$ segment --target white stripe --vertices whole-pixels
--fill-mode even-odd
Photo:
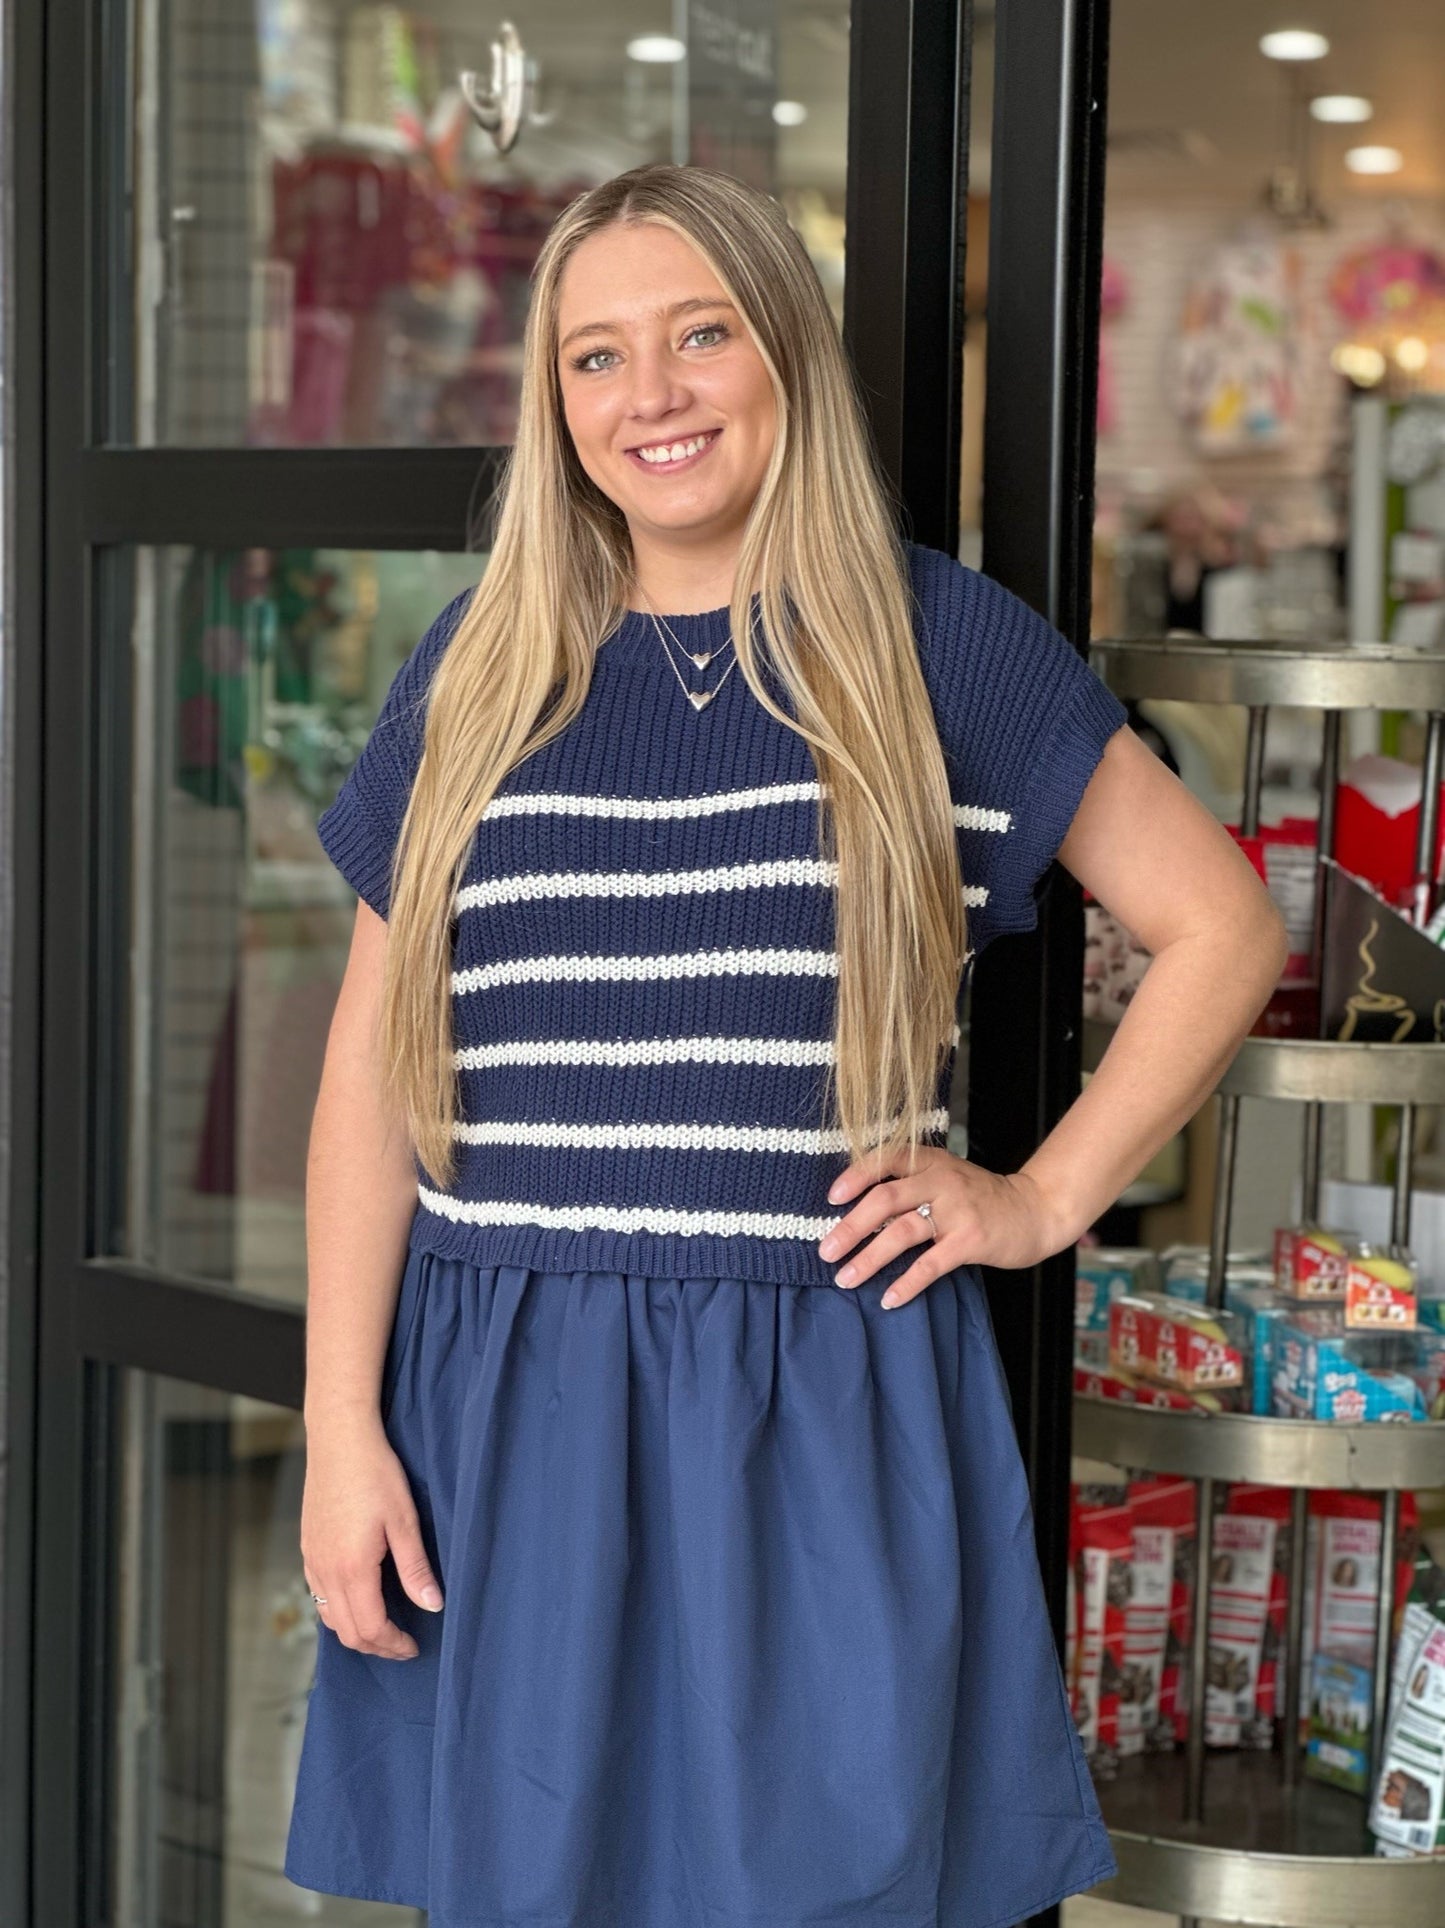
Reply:
[[[640,798],[568,793],[531,793],[501,794],[490,800],[483,817],[525,814],[549,814],[653,820],[699,817],[735,809],[818,799],[819,785],[815,779],[674,798]]]
[[[480,1070],[502,1065],[554,1065],[623,1066],[689,1062],[746,1064],[817,1065],[832,1063],[835,1053],[834,1040],[700,1036],[628,1039],[567,1039],[517,1040],[457,1048],[453,1053],[453,1065],[459,1070]],[[961,1043],[961,1026],[953,1024],[951,1035],[954,1049]]]
[[[459,994],[510,983],[565,981],[649,981],[696,976],[752,974],[836,976],[840,964],[836,951],[788,949],[740,949],[668,954],[579,955],[567,954],[505,960],[489,965],[452,972],[452,991]]]
[[[992,809],[977,804],[956,804],[953,811],[955,824],[966,829],[996,832],[1008,832],[1013,818],[1008,810]]]
[[[680,871],[620,871],[524,873],[494,878],[459,889],[454,899],[456,911],[547,897],[601,896],[612,897],[645,896],[794,884],[827,886],[837,884],[837,860],[793,857],[763,862],[709,867]]]
[[[428,1210],[451,1221],[493,1226],[524,1225],[569,1231],[607,1230],[625,1234],[646,1233],[723,1237],[738,1236],[797,1240],[821,1238],[839,1222],[842,1213],[830,1217],[713,1210],[691,1211],[654,1206],[610,1207],[601,1204],[561,1208],[523,1202],[476,1202],[459,1200],[419,1185],[419,1202]]]
[[[482,815],[488,819],[519,815],[558,815],[647,821],[694,818],[730,811],[801,801],[818,801],[821,785],[814,779],[679,797],[621,797],[580,793],[500,793],[491,799]],[[952,807],[955,823],[965,828],[1006,833],[1012,824],[1010,811],[960,802]]]
[[[825,1154],[844,1152],[848,1145],[843,1130],[664,1122],[631,1124],[571,1124],[491,1120],[453,1125],[453,1137],[459,1142],[477,1145],[499,1144],[599,1150],[662,1149],[685,1151]],[[924,1131],[947,1132],[950,1112],[942,1106],[929,1115]]]

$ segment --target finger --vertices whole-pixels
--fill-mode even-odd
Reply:
[[[309,1592],[312,1597],[313,1608],[319,1620],[330,1630],[335,1631],[332,1621],[329,1617],[330,1611],[330,1598],[327,1588],[309,1567],[303,1567],[304,1578]]]
[[[417,1515],[412,1512],[387,1524],[387,1538],[400,1581],[409,1598],[428,1611],[439,1611],[443,1604],[443,1595],[426,1553]]]
[[[896,1173],[897,1161],[885,1166],[880,1152],[876,1151],[854,1161],[841,1172],[829,1188],[828,1197],[830,1202],[839,1203],[856,1196],[862,1190],[882,1178]]]
[[[341,1618],[350,1621],[357,1649],[380,1657],[402,1659],[415,1657],[419,1650],[414,1639],[391,1621],[386,1613],[381,1588],[379,1567],[372,1567],[367,1574],[351,1579],[344,1588]]]
[[[953,1268],[953,1262],[942,1248],[944,1241],[935,1242],[885,1290],[878,1303],[885,1309],[892,1309],[917,1296],[937,1279]]]
[[[855,1289],[897,1255],[921,1243],[934,1244],[929,1220],[921,1218],[915,1211],[906,1211],[891,1220],[835,1274],[835,1283],[846,1289]]]
[[[845,1286],[859,1284],[884,1262],[920,1239],[934,1236],[931,1221],[919,1217],[913,1208],[927,1197],[930,1185],[926,1178],[897,1179],[875,1189],[820,1244],[820,1255],[826,1258],[840,1257],[871,1232],[877,1234],[863,1250],[854,1253],[835,1275],[836,1282]]]

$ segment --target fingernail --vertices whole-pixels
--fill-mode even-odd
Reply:
[[[842,1198],[844,1189],[841,1181],[835,1181],[828,1191],[827,1196],[830,1202],[837,1202]]]
[[[422,1604],[433,1611],[441,1608],[442,1604],[442,1595],[436,1586],[428,1585],[422,1591]]]
[[[835,1276],[836,1282],[842,1285],[849,1285],[856,1276],[856,1265],[849,1263],[840,1269]]]
[[[882,1295],[880,1301],[880,1305],[885,1308],[890,1308],[895,1306],[898,1302],[896,1295],[891,1288]]]
[[[837,1251],[837,1239],[831,1236],[827,1236],[820,1242],[819,1249],[820,1255],[826,1258],[830,1257]]]

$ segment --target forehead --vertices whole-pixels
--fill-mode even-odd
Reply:
[[[714,271],[687,239],[655,223],[626,226],[615,224],[590,236],[573,251],[561,274],[558,299],[559,317],[564,328],[585,320],[599,319],[634,324],[655,318],[680,299],[722,297],[724,291]]]

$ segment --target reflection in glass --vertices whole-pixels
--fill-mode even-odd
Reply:
[[[304,1179],[306,1146],[325,1044],[350,938],[356,898],[321,850],[314,826],[366,739],[394,671],[442,606],[482,575],[483,557],[306,549],[229,551],[174,548],[138,551],[123,561],[131,604],[136,687],[133,904],[131,938],[131,1085],[122,1147],[127,1179],[110,1249],[163,1269],[297,1302],[304,1296]]]
[[[514,439],[521,339],[534,259],[559,210],[591,185],[646,160],[696,161],[723,167],[779,195],[813,253],[841,320],[849,0],[641,0],[603,9],[574,0],[533,0],[514,22],[526,61],[520,135],[506,152],[474,118],[459,80],[468,71],[489,87],[502,15],[464,0],[421,0],[410,6],[318,0],[133,0],[133,145],[137,159],[133,394],[110,430],[119,441],[195,445],[508,445]],[[678,13],[691,23],[691,41],[676,38]]]
[[[280,1873],[308,1694],[314,1674],[318,1625],[302,1571],[298,1535],[305,1446],[299,1413],[134,1370],[122,1377],[122,1505],[114,1573],[114,1743],[107,1794],[111,1881],[107,1919],[118,1928],[269,1928],[321,1916],[341,1928],[414,1928],[425,1920],[417,1911],[312,1894],[287,1881]]]

